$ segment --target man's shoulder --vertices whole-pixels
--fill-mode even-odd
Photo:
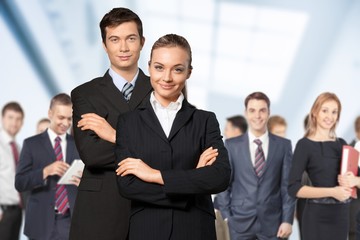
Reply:
[[[72,93],[80,92],[85,91],[89,91],[94,90],[92,91],[97,91],[97,86],[102,83],[102,82],[104,79],[104,77],[97,77],[76,87],[72,90]]]
[[[291,140],[286,138],[275,135],[276,134],[269,133],[269,139],[276,141],[276,143],[281,144],[288,145],[290,144],[291,146]]]

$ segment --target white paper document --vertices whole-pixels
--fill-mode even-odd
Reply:
[[[62,176],[58,182],[58,184],[73,184],[73,182],[71,180],[73,176],[79,176],[78,171],[83,171],[84,167],[84,163],[79,159],[75,159],[70,166],[63,176]]]

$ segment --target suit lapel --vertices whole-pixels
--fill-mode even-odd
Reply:
[[[178,112],[174,120],[169,136],[169,141],[171,141],[171,140],[182,127],[186,124],[193,114],[195,110],[195,107],[189,104],[186,99],[184,99],[182,105],[182,107]]]
[[[104,98],[108,99],[108,102],[112,104],[114,108],[118,110],[119,112],[123,112],[125,108],[127,111],[130,110],[129,106],[123,96],[121,91],[115,86],[111,77],[107,71],[103,77],[103,81],[99,81],[99,91],[103,94]]]
[[[73,154],[74,150],[74,146],[75,146],[73,143],[74,140],[69,136],[71,135],[66,134],[67,145],[66,148],[66,161],[68,164],[72,164],[70,163],[75,159],[72,159]]]
[[[168,140],[157,117],[151,105],[150,101],[146,102],[145,106],[139,108],[140,112],[140,116],[141,118],[148,127],[152,129],[158,136],[166,142],[168,142]]]
[[[249,172],[250,172],[255,176],[253,177],[258,178],[255,171],[252,161],[249,144],[249,138],[248,133],[243,134],[242,143],[239,145],[242,146],[241,152],[243,153],[243,157],[245,160],[246,167],[248,168]]]
[[[271,166],[271,162],[273,161],[275,153],[276,153],[277,149],[276,138],[275,140],[273,136],[270,132],[269,134],[269,138],[268,151],[267,157],[265,162],[265,166],[263,172],[263,173],[260,179],[261,180],[265,174],[267,169]]]
[[[130,100],[128,104],[131,110],[133,110],[137,107],[138,107],[145,97],[149,95],[149,94],[152,90],[149,77],[146,76],[140,68],[139,71],[139,72],[135,87],[131,96]]]
[[[52,163],[56,158],[55,153],[50,139],[47,131],[44,131],[41,136],[41,138],[42,144],[51,157],[46,160],[50,163]]]

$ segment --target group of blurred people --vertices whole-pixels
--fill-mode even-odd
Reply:
[[[24,121],[24,112],[18,103],[12,102],[5,105],[2,112],[2,127],[0,138],[0,239],[18,239],[23,209],[26,205],[24,234],[31,239],[71,240],[144,239],[151,240],[176,239],[212,240],[224,236],[231,239],[267,240],[288,238],[291,233],[297,199],[308,199],[296,211],[303,239],[334,239],[338,240],[347,239],[350,222],[350,204],[358,211],[355,201],[350,200],[350,187],[360,187],[360,178],[351,174],[339,175],[342,146],[347,143],[337,136],[335,130],[340,118],[341,103],[335,94],[326,92],[319,95],[310,111],[304,137],[298,141],[293,152],[291,141],[285,138],[287,123],[281,116],[270,116],[270,100],[266,94],[259,92],[249,93],[244,102],[244,117],[240,115],[228,118],[224,129],[225,143],[222,139],[215,113],[197,109],[187,101],[186,84],[192,73],[192,54],[190,45],[184,37],[174,34],[167,34],[159,38],[152,46],[148,67],[150,78],[138,67],[138,59],[145,42],[141,21],[137,14],[126,8],[114,8],[103,17],[100,23],[103,46],[110,61],[110,67],[104,76],[96,78],[73,89],[70,96],[62,92],[51,99],[47,119],[39,121],[37,134],[24,140],[22,150],[14,140]],[[85,164],[84,171],[73,176],[69,185],[57,184],[75,159],[81,159]],[[68,134],[71,125],[74,134]],[[215,227],[215,213],[218,220]]]

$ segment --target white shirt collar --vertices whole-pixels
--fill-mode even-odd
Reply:
[[[251,143],[253,143],[255,139],[260,139],[262,143],[267,142],[269,137],[268,130],[266,130],[264,134],[259,137],[256,137],[250,130],[248,131],[249,141]]]
[[[171,102],[167,107],[163,107],[160,103],[156,98],[154,93],[153,91],[150,97],[150,101],[155,111],[158,109],[156,108],[161,108],[171,110],[179,110],[181,109],[184,98],[184,97],[183,93],[180,93],[180,95],[176,101],[175,102]]]
[[[66,133],[61,135],[58,135],[50,128],[48,128],[47,131],[52,142],[53,143],[58,136],[61,138],[61,142],[65,142],[66,140]]]

